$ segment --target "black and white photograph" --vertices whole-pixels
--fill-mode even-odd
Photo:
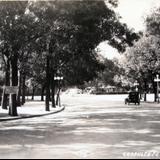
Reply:
[[[160,0],[0,0],[0,159],[160,159]]]

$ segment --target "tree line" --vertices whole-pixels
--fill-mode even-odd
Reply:
[[[156,102],[158,99],[157,85],[155,81],[156,75],[160,75],[160,21],[159,23],[160,15],[160,8],[154,8],[156,9],[152,10],[151,14],[147,15],[145,19],[146,30],[145,31],[141,33],[140,39],[131,47],[127,49],[124,55],[125,58],[123,59],[122,63],[123,68],[125,68],[125,74],[132,83],[136,80],[139,84],[139,88],[140,92],[144,93],[144,98],[145,102],[147,100],[146,95],[147,93],[152,92],[154,93],[154,101]]]
[[[0,1],[0,56],[3,70],[5,74],[4,83],[5,86],[19,86],[18,95],[14,94],[11,95],[9,107],[9,115],[13,116],[17,116],[17,106],[23,105],[25,103],[26,89],[26,80],[31,79],[42,88],[42,94],[45,90],[46,99],[45,100],[45,110],[50,111],[50,99],[52,102],[52,107],[56,106],[55,97],[56,82],[54,79],[55,76],[61,76],[63,75],[66,86],[75,85],[79,85],[91,80],[99,74],[97,73],[105,68],[103,63],[99,61],[98,55],[95,49],[101,41],[106,41],[121,52],[124,52],[127,45],[130,46],[134,44],[132,43],[140,37],[126,26],[127,25],[120,22],[120,18],[111,7],[116,7],[118,3],[117,0],[109,1],[90,1],[86,0],[82,1],[56,1]],[[2,105],[2,109],[7,109],[8,103],[8,95],[5,93]]]

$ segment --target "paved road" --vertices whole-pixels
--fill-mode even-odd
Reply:
[[[73,158],[83,158],[81,159],[92,158],[96,159],[105,158],[135,158],[133,157],[122,157],[126,152],[151,153],[155,152],[160,154],[160,104],[153,104],[149,103],[139,106],[131,105],[126,107],[122,101],[124,97],[120,98],[107,96],[77,96],[73,97],[63,97],[63,101],[66,105],[66,109],[64,112],[54,115],[41,118],[37,118],[7,122],[0,122],[0,158]],[[151,158],[158,158],[156,157],[148,157]]]

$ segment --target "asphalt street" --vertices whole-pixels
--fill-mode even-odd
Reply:
[[[125,96],[118,97],[116,96],[94,96],[86,95],[82,96],[76,95],[78,96],[62,96],[62,103],[66,105],[66,109],[62,112],[55,115],[51,115],[43,117],[5,122],[0,123],[0,159],[7,158],[27,158],[29,159],[40,158],[38,159],[47,158],[79,159],[80,158],[84,159],[91,158],[95,159],[118,158],[134,158],[133,155],[129,157],[127,153],[145,153],[143,152],[152,153],[160,153],[160,104],[147,103],[143,103],[139,106],[132,105],[125,105],[123,100]],[[151,157],[137,157],[140,158],[160,158],[160,157]]]

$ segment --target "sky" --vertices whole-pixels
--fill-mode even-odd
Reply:
[[[134,29],[137,32],[143,30],[145,30],[144,18],[145,18],[147,14],[149,14],[152,9],[156,7],[160,6],[160,0],[119,0],[119,3],[118,8],[115,9],[116,13],[117,11],[122,18],[121,21],[122,22],[126,23],[129,27]],[[104,42],[100,44],[99,47],[101,51],[100,53],[105,57],[109,59],[113,59],[115,57],[120,57],[120,55],[117,50],[111,47],[105,42]]]

